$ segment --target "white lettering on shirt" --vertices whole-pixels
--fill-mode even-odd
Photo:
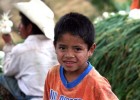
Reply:
[[[50,92],[50,100],[57,100],[58,96],[58,93],[55,91],[51,89]],[[70,98],[63,95],[60,95],[59,100],[83,100],[79,98]]]

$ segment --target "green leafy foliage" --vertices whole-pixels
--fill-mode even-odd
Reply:
[[[140,100],[140,52],[140,20],[137,20],[129,19],[127,15],[124,16],[120,15],[116,15],[114,16],[109,18],[101,21],[96,24],[95,23],[96,35],[96,42],[97,46],[93,56],[90,59],[90,61],[100,73],[108,79],[111,85],[113,90],[120,100]]]
[[[109,12],[114,12],[122,10],[129,11],[130,9],[130,7],[132,0],[125,0],[127,1],[123,0],[125,1],[117,0],[89,0],[93,5],[94,6],[98,9],[100,14],[101,14],[106,11]]]

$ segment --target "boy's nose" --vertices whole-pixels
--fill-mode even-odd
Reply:
[[[65,57],[70,58],[76,57],[73,55],[65,54]]]
[[[66,54],[65,53],[65,57],[70,57],[71,58],[75,57],[71,50],[68,50]]]

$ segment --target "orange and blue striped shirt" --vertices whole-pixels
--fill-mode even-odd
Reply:
[[[44,100],[118,100],[117,96],[112,92],[111,87],[107,79],[100,75],[93,66],[89,63],[88,67],[86,69],[77,79],[72,82],[68,83],[64,76],[63,71],[63,67],[58,65],[52,68],[48,73],[47,78],[45,82],[44,95]]]

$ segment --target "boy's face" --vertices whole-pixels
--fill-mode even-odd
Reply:
[[[88,50],[88,46],[79,36],[75,36],[68,33],[67,33],[63,35],[62,36],[57,42],[55,46],[57,57],[60,64],[64,67],[65,71],[69,73],[69,72],[71,73],[76,72],[74,73],[79,73],[79,74],[83,72],[87,66],[88,65],[87,62],[88,58],[92,55],[95,48],[95,44],[89,49],[91,50]]]

